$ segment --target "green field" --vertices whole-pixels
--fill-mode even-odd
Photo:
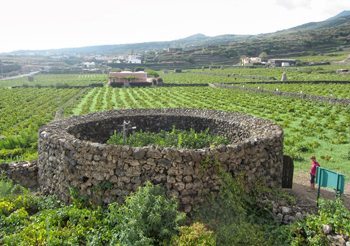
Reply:
[[[350,81],[350,74],[337,74],[336,69],[350,69],[350,65],[344,65],[331,65],[321,66],[299,67],[276,68],[254,67],[235,67],[220,69],[202,69],[186,70],[181,73],[174,73],[172,72],[161,74],[165,82],[178,83],[192,83],[196,84],[205,83],[228,83],[253,82],[280,81],[283,72],[286,72],[288,80],[293,81]]]
[[[30,160],[37,157],[37,137],[39,127],[49,122],[55,118],[56,112],[65,107],[66,112],[70,114],[71,107],[74,107],[75,101],[80,99],[76,97],[80,95],[80,89],[51,89],[47,88],[41,89],[28,88],[12,89],[0,89],[0,161],[4,161],[28,159]]]
[[[292,84],[278,83],[276,84],[244,84],[245,87],[258,88],[265,90],[289,92],[300,93],[310,95],[329,97],[344,99],[350,99],[350,84],[338,84],[334,83],[308,84],[304,83]]]
[[[119,243],[123,245],[133,245],[128,242],[142,242],[138,245],[160,245],[157,240],[173,241],[173,245],[178,245],[181,240],[189,241],[195,245],[250,245],[305,245],[305,238],[318,244],[328,241],[320,231],[320,225],[327,224],[336,225],[334,232],[349,235],[349,212],[340,202],[330,202],[321,206],[321,215],[311,216],[287,226],[282,225],[275,220],[267,206],[272,207],[270,200],[266,205],[266,198],[291,205],[295,199],[277,189],[271,190],[257,185],[253,192],[247,193],[243,184],[236,180],[222,176],[224,184],[217,199],[200,205],[191,219],[200,223],[195,223],[187,218],[187,225],[178,231],[178,225],[185,225],[185,221],[174,218],[181,215],[174,200],[170,200],[161,192],[159,187],[148,186],[131,195],[124,204],[113,203],[104,207],[94,207],[84,202],[84,198],[71,190],[72,204],[65,206],[52,196],[38,196],[0,177],[0,244],[11,245],[103,245]],[[198,86],[131,88],[66,88],[56,89],[58,85],[86,85],[107,80],[105,75],[37,75],[34,83],[56,88],[5,88],[26,84],[26,79],[5,81],[0,81],[0,163],[21,160],[33,160],[37,158],[38,128],[54,119],[113,109],[146,108],[197,108],[240,112],[270,120],[284,128],[284,152],[294,159],[297,172],[306,172],[310,169],[309,159],[310,155],[316,155],[321,166],[343,173],[346,177],[350,177],[350,106],[317,102],[313,101],[236,89],[227,89]],[[268,76],[280,77],[282,69],[231,69],[193,70],[182,73],[173,73],[161,74],[168,83],[261,82]],[[315,95],[349,98],[350,84],[302,84],[244,84],[248,87],[261,87],[265,89],[296,92]],[[350,80],[340,75],[311,72],[306,79],[317,80],[321,75],[323,79]],[[298,75],[297,71],[288,70],[288,77],[295,73],[302,78],[303,74]],[[199,243],[198,234],[207,244]],[[310,235],[303,235],[304,230],[311,231]],[[247,239],[246,234],[254,232],[253,236]]]
[[[11,89],[0,89],[1,100],[0,105],[0,161],[31,159],[37,158],[37,132],[39,127],[57,117],[57,112],[61,112],[61,116],[79,115],[106,110],[132,108],[198,108],[240,112],[271,120],[283,127],[285,134],[285,153],[292,156],[295,161],[297,170],[308,171],[308,156],[313,155],[318,156],[322,166],[339,171],[350,177],[350,110],[349,106],[336,105],[258,93],[227,89],[216,89],[208,87],[163,87],[141,88],[118,88],[102,87],[104,88],[76,89],[21,88]],[[244,76],[256,76],[266,77],[277,76],[284,71],[280,68],[269,69],[263,68],[228,68],[230,69],[192,70],[181,73],[172,73],[162,74],[166,83],[203,83],[220,82],[219,79],[225,78],[224,82],[232,82],[233,77],[223,76],[227,74],[240,74]],[[350,84],[281,84],[250,84],[244,86],[259,87],[264,89],[294,92],[303,91],[304,94],[349,98],[350,92]],[[106,75],[39,75],[35,76],[35,82],[44,85],[64,84],[73,85],[86,85],[96,82],[106,81]],[[335,66],[328,66],[320,70],[316,67],[306,68],[288,68],[292,74],[300,70],[312,69],[310,76],[317,74],[312,79],[316,80],[318,71],[334,71]],[[0,85],[13,86],[24,82],[25,78],[18,80],[1,81]],[[336,80],[344,80],[344,75],[332,73]],[[240,81],[249,81],[248,77],[240,77]]]
[[[79,115],[109,109],[142,108],[200,108],[242,112],[271,120],[283,127],[285,134],[285,153],[291,155],[296,161],[296,165],[299,170],[308,170],[308,156],[315,155],[320,157],[320,161],[325,167],[342,172],[350,176],[349,140],[350,132],[350,107],[335,105],[329,105],[325,103],[318,103],[296,99],[260,94],[249,93],[226,89],[215,89],[204,87],[155,88],[140,88],[114,89],[106,87],[93,89],[84,97],[79,105],[72,110],[74,114]]]
[[[34,76],[34,81],[28,81],[28,77],[24,77],[10,80],[6,80],[0,81],[0,87],[24,86],[46,86],[61,87],[69,85],[72,86],[85,86],[90,84],[95,83],[105,82],[107,79],[107,75],[103,74],[39,74]]]

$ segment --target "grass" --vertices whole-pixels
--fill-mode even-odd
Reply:
[[[198,108],[240,112],[271,120],[283,127],[285,134],[285,153],[298,155],[302,161],[296,161],[296,170],[308,170],[308,156],[315,154],[322,165],[350,176],[349,144],[350,136],[350,107],[331,105],[296,99],[257,94],[233,90],[192,87],[144,88],[104,88],[87,89],[84,96],[74,101],[65,114],[71,114],[78,115],[112,109],[135,108]],[[0,134],[6,137],[17,136],[25,129],[35,135],[40,126],[52,120],[57,109],[75,95],[78,91],[65,89],[56,90],[52,89],[0,89]],[[161,74],[167,82],[190,83],[198,83],[236,81],[246,81],[250,78],[257,76],[253,81],[258,81],[262,78],[271,77],[279,78],[285,69],[281,68],[268,69],[264,68],[226,68],[224,69],[199,69],[177,74],[173,73]],[[336,69],[346,67],[338,65],[310,67],[292,67],[286,69],[288,78],[297,80],[334,79],[338,80],[344,78],[334,73]],[[350,85],[282,85],[281,90],[296,91],[302,87],[306,94],[328,95],[330,90],[338,97],[347,97],[350,93]],[[106,75],[38,75],[35,82],[40,82],[50,84],[60,83],[77,84],[87,84],[103,80]],[[36,158],[36,147],[33,148],[25,150],[24,155],[12,159]],[[344,55],[338,55],[329,55],[332,59],[334,57],[341,59]],[[0,86],[16,81],[1,81]]]

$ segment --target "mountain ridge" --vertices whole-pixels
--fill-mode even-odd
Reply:
[[[109,55],[137,53],[142,53],[146,51],[152,51],[163,50],[169,48],[175,48],[190,49],[193,47],[199,47],[206,48],[212,46],[231,45],[234,47],[243,43],[250,45],[261,45],[257,42],[272,42],[286,39],[286,37],[293,37],[293,39],[304,42],[310,42],[310,36],[316,36],[317,32],[322,32],[328,34],[327,38],[332,38],[329,42],[333,45],[340,44],[343,42],[333,42],[333,40],[331,33],[344,36],[346,40],[343,45],[349,44],[347,38],[350,33],[350,11],[346,10],[334,16],[323,21],[306,23],[302,25],[279,31],[272,33],[253,35],[245,35],[225,34],[211,37],[201,33],[199,33],[180,39],[169,41],[159,41],[125,44],[118,44],[87,46],[83,47],[37,50],[23,50],[4,53],[11,55],[28,55],[32,54],[37,55],[94,55]],[[318,38],[323,39],[320,34]]]

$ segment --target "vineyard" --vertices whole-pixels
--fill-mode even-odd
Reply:
[[[308,84],[304,83],[292,84],[286,84],[281,83],[277,84],[246,84],[243,86],[248,87],[277,91],[275,90],[286,92],[293,92],[306,94],[313,95],[329,97],[340,98],[350,98],[350,84],[338,84],[334,83],[320,84]]]
[[[272,120],[283,127],[285,132],[285,152],[293,157],[298,169],[306,170],[309,166],[305,164],[309,155],[315,154],[320,157],[325,166],[349,175],[350,171],[347,167],[350,163],[349,139],[350,133],[350,110],[348,106],[333,105],[297,99],[267,95],[237,90],[217,89],[206,87],[165,87],[143,88],[125,88],[115,89],[108,87],[86,89],[77,96],[80,90],[76,89],[39,89],[35,88],[1,89],[0,116],[1,145],[0,160],[36,158],[36,151],[37,131],[40,126],[54,119],[56,113],[64,107],[63,112],[64,116],[85,114],[105,110],[133,108],[200,108],[230,111],[237,111]],[[256,73],[263,77],[272,77],[282,73],[282,69],[248,68],[234,69],[193,70],[182,73],[167,73],[162,75],[167,83],[193,83],[232,82],[235,78],[222,75],[234,72],[247,77],[251,73]],[[292,92],[302,92],[306,94],[349,98],[350,92],[350,84],[258,84],[250,83],[243,86]],[[106,75],[37,75],[34,82],[44,85],[51,85],[59,83],[71,85],[85,85],[103,80],[106,81]],[[13,86],[22,83],[25,79],[2,81],[0,84]],[[342,75],[337,75],[337,80],[343,79]],[[323,70],[335,70],[331,67]],[[316,67],[311,69],[319,71]]]
[[[321,157],[324,164],[330,168],[343,172],[349,175],[350,171],[347,167],[350,162],[349,144],[350,127],[350,108],[343,106],[326,104],[268,95],[263,95],[224,89],[210,89],[205,87],[153,88],[114,89],[106,87],[92,89],[73,110],[74,114],[79,115],[103,110],[133,108],[202,108],[229,111],[237,111],[272,120],[283,127],[285,132],[285,152],[293,157],[297,162],[297,167],[305,170],[309,167],[305,163],[310,155],[315,154]]]
[[[29,88],[25,89],[0,89],[0,161],[3,160],[32,159],[37,157],[37,134],[39,127],[54,119],[56,112],[64,105],[73,98],[74,98],[79,91],[78,89],[36,89]],[[73,105],[66,105],[65,111],[69,114],[70,110],[69,106],[73,107]],[[73,103],[76,101],[70,101]]]
[[[350,77],[349,74],[337,74],[336,70],[345,67],[343,66],[333,65],[331,66],[299,67],[277,68],[266,68],[264,67],[260,68],[254,67],[238,67],[219,69],[208,69],[210,68],[189,70],[179,73],[166,73],[161,75],[166,82],[177,83],[198,83],[196,84],[205,83],[231,83],[254,82],[280,81],[283,72],[286,72],[288,80],[293,81],[350,81]],[[348,68],[350,66],[344,66]]]
[[[68,85],[71,86],[86,86],[90,84],[97,83],[105,82],[108,77],[104,74],[48,74],[40,74],[34,76],[34,81],[29,81],[27,77],[18,78],[18,79],[0,81],[0,87],[11,87],[18,86],[29,87],[33,86],[38,87],[42,86],[63,87]]]
[[[316,245],[327,245],[328,239],[322,232],[320,225],[328,224],[334,226],[335,233],[349,235],[350,229],[348,225],[349,212],[340,201],[321,202],[319,215],[313,215],[286,226],[282,225],[267,210],[266,197],[273,197],[276,204],[282,200],[284,205],[293,203],[293,198],[278,190],[270,190],[257,186],[252,194],[247,194],[241,181],[223,176],[224,185],[220,192],[219,198],[199,206],[198,211],[192,219],[199,222],[184,226],[184,215],[177,210],[176,202],[168,200],[159,187],[154,187],[149,184],[130,196],[124,204],[111,204],[103,208],[94,208],[84,202],[72,188],[71,195],[73,203],[68,206],[61,204],[56,198],[49,196],[38,196],[0,177],[0,243],[33,245],[40,244],[102,245],[120,243],[124,245],[134,245],[139,242],[158,245],[160,240],[170,242],[174,245],[184,245],[189,241],[196,245],[252,245],[308,245],[307,242],[312,242]],[[309,170],[309,157],[315,154],[323,167],[343,173],[346,177],[350,177],[350,106],[345,104],[333,104],[237,89],[214,88],[207,86],[174,86],[139,88],[112,88],[107,86],[91,88],[62,88],[66,86],[82,86],[106,81],[106,75],[37,75],[32,83],[25,78],[0,82],[0,163],[21,160],[33,160],[37,158],[38,128],[51,121],[70,116],[115,109],[142,108],[197,108],[240,112],[271,120],[284,128],[284,152],[293,158],[297,172]],[[190,70],[180,73],[160,73],[167,83],[192,84],[248,82],[238,86],[300,93],[330,97],[350,98],[350,84],[338,84],[326,83],[314,84],[301,82],[296,84],[257,84],[253,82],[278,81],[284,69],[251,68],[205,69]],[[288,68],[287,73],[288,79],[302,80],[337,80],[350,81],[350,76],[335,74],[333,67],[323,68]],[[55,88],[41,88],[37,85],[57,87]],[[253,237],[245,237],[249,232],[254,232]],[[335,223],[335,213],[340,222]],[[20,85],[22,88],[6,88]],[[310,230],[310,234],[302,233]]]

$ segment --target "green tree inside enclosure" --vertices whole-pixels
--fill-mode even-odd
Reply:
[[[225,137],[209,134],[209,128],[204,131],[197,132],[193,129],[187,130],[181,130],[177,129],[173,126],[171,131],[160,130],[162,131],[156,133],[150,132],[138,131],[131,133],[126,139],[125,144],[123,138],[123,133],[115,131],[113,135],[109,139],[106,143],[111,144],[123,145],[124,144],[136,147],[151,145],[155,145],[161,147],[193,148],[197,148],[212,147],[217,146],[221,144],[227,144],[230,142]]]

